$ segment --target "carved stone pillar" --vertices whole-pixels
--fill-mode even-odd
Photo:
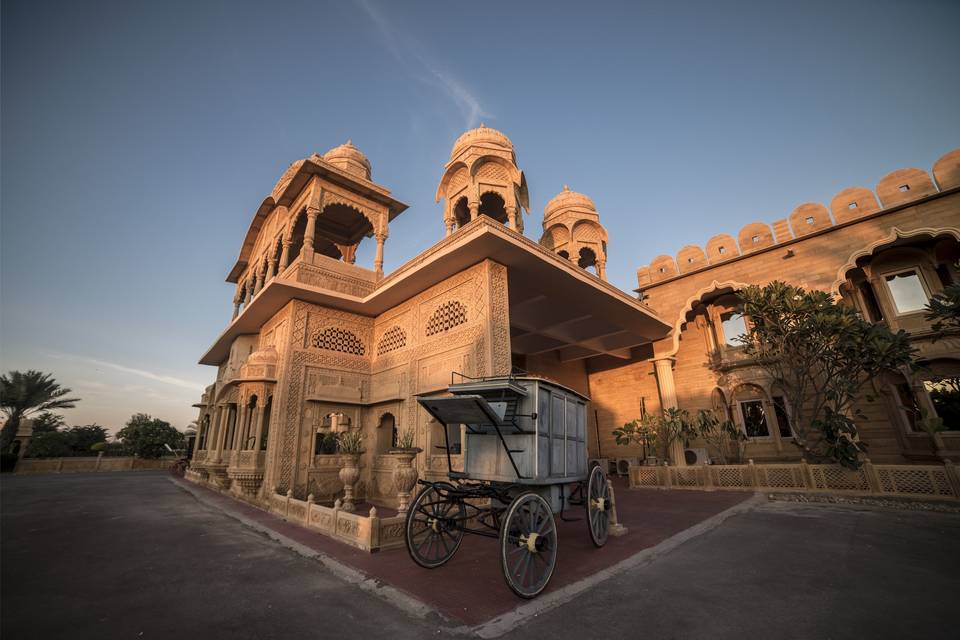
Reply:
[[[316,221],[319,214],[319,209],[309,208],[307,210],[307,220],[304,234],[303,249],[304,256],[308,258],[312,258],[314,250],[314,240]]]
[[[453,233],[455,222],[454,218],[444,218],[445,230],[445,237],[449,236]]]
[[[289,263],[289,255],[290,249],[292,245],[292,240],[285,237],[282,241],[282,246],[280,259],[279,272],[283,272],[287,267]]]
[[[268,266],[265,278],[265,281],[270,281],[276,273],[277,261],[276,255],[268,261]]]
[[[598,257],[596,261],[597,270],[597,274],[601,279],[606,280],[605,266],[605,259]]]
[[[254,452],[260,452],[263,434],[265,412],[263,407],[259,406],[259,402],[256,412],[255,441],[253,448]]]
[[[471,221],[476,220],[479,215],[479,201],[469,201],[468,205],[470,216]]]
[[[242,300],[238,291],[233,300],[233,306],[232,319],[234,319],[238,316],[240,307]]]
[[[675,384],[672,370],[674,358],[661,358],[654,360],[656,376],[663,410],[678,407]],[[683,444],[679,439],[670,444],[669,455],[674,466],[686,466]]]
[[[262,289],[265,282],[264,273],[262,269],[258,267],[257,270],[256,280],[255,287],[255,291],[258,292]]]
[[[225,406],[221,405],[218,410],[219,412],[217,421],[219,426],[218,426],[216,447],[215,462],[220,462],[222,459],[222,454],[225,440],[229,417],[229,409]]]
[[[383,261],[384,245],[387,235],[383,233],[378,233],[376,236],[377,245],[374,263],[375,271],[378,278],[383,277]]]
[[[517,230],[517,206],[507,206],[506,209],[508,220],[508,227],[512,229]]]

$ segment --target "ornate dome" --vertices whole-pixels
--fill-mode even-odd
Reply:
[[[323,159],[327,162],[345,171],[350,174],[369,180],[371,179],[371,165],[367,157],[348,140],[345,144],[332,148],[323,155]]]
[[[465,132],[454,142],[451,152],[451,159],[457,156],[467,147],[476,144],[491,144],[502,147],[506,150],[513,151],[513,145],[509,138],[502,133],[481,123],[479,127]]]
[[[592,199],[585,195],[577,192],[571,191],[567,185],[564,185],[563,190],[556,196],[548,202],[545,208],[544,219],[548,219],[565,210],[574,209],[585,210],[596,215],[597,211],[595,204]]]
[[[278,354],[274,346],[268,346],[268,347],[254,352],[249,355],[244,365],[275,365],[278,361]]]

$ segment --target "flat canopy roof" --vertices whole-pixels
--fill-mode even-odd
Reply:
[[[532,355],[557,351],[561,360],[568,361],[606,354],[624,358],[630,357],[630,348],[665,337],[671,327],[639,300],[492,219],[481,216],[399,268],[377,284],[376,289],[365,297],[359,297],[276,277],[267,284],[232,322],[200,360],[200,364],[218,365],[229,356],[230,345],[238,335],[255,333],[292,298],[366,316],[377,316],[434,285],[486,259],[490,259],[507,267],[512,349],[514,353]]]

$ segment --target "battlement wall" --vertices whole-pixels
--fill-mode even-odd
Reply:
[[[922,169],[912,168],[898,169],[884,176],[878,183],[874,192],[862,187],[853,187],[842,190],[832,199],[828,208],[820,203],[804,203],[795,208],[787,218],[775,220],[771,226],[763,222],[752,222],[744,226],[735,237],[725,233],[712,236],[703,248],[696,245],[685,245],[675,256],[663,255],[655,257],[650,263],[637,269],[638,284],[640,288],[751,253],[864,217],[882,210],[903,205],[960,186],[960,148],[943,155],[933,166],[932,176]]]

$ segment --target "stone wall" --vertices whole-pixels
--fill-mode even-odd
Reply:
[[[130,456],[123,457],[77,457],[55,458],[26,458],[19,460],[14,473],[25,474],[89,472],[127,471],[150,470],[167,470],[178,459],[174,458],[143,459]]]

